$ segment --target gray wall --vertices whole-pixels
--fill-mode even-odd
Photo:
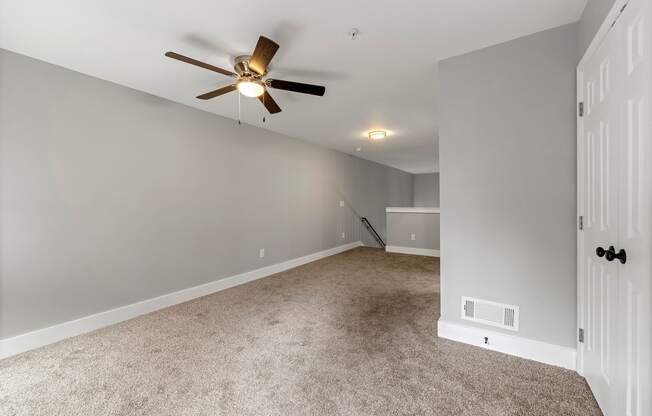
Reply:
[[[439,207],[439,173],[431,173],[429,174],[418,174],[414,175],[414,207]]]
[[[588,0],[588,1],[578,25],[578,61],[579,61],[588,47],[599,28],[616,1],[614,0]]]
[[[387,245],[392,246],[429,249],[439,250],[440,246],[440,214],[432,213],[387,213]],[[415,233],[415,241],[411,240],[411,233]]]
[[[368,218],[385,235],[385,206],[411,206],[414,190],[410,174],[253,127],[181,105],[13,53],[0,51],[1,240],[0,337],[5,338],[297,257],[363,238],[369,245],[373,241],[360,226],[351,209]],[[258,248],[266,248],[266,258],[258,259]],[[340,209],[339,200],[345,200],[350,205]]]
[[[576,310],[575,181],[576,158],[575,139],[575,69],[577,61],[577,25],[567,25],[443,61],[439,68],[441,92],[440,161],[441,192],[442,318],[453,323],[470,324],[460,319],[460,302],[463,295],[518,305],[521,309],[521,326],[518,336],[570,347],[575,347]]]

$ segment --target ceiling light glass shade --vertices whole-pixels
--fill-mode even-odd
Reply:
[[[370,131],[368,134],[369,139],[374,140],[379,140],[383,139],[387,136],[387,132],[383,130],[373,130],[375,131]]]
[[[261,81],[249,79],[245,79],[237,83],[237,88],[240,93],[248,97],[259,97],[264,93],[265,89]]]

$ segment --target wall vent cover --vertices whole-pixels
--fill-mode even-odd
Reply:
[[[479,299],[467,297],[462,297],[461,308],[461,317],[463,319],[511,330],[518,331],[519,323],[519,306],[505,304]]]

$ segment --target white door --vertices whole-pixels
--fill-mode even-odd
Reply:
[[[618,267],[616,263],[607,261],[605,255],[610,246],[615,245],[618,238],[618,152],[620,148],[619,121],[613,84],[614,66],[616,59],[612,46],[613,36],[607,36],[582,69],[582,81],[584,114],[580,121],[582,133],[581,143],[584,163],[583,184],[580,188],[584,194],[585,207],[583,217],[583,228],[584,248],[581,253],[584,308],[584,374],[598,402],[603,410],[612,402],[615,364],[617,355],[615,338],[618,298]]]
[[[652,108],[650,104],[652,99],[652,0],[630,0],[614,27],[614,37],[619,63],[617,106],[622,126],[622,141],[619,165],[619,200],[618,215],[619,233],[617,250],[625,250],[627,257],[626,264],[618,262],[619,276],[618,346],[620,375],[618,379],[619,396],[614,415],[637,416],[652,416],[651,351],[650,333],[652,329],[651,309],[652,275],[652,128]]]
[[[652,108],[652,0],[629,0],[621,11],[624,2],[617,2],[620,15],[611,15],[608,26],[615,22],[597,48],[583,59],[578,70],[578,99],[584,103],[584,116],[578,119],[578,208],[584,219],[584,230],[578,233],[578,280],[579,324],[584,331],[584,342],[578,345],[578,370],[584,374],[605,416],[652,416],[652,383],[651,340],[652,324],[650,303],[652,299]]]

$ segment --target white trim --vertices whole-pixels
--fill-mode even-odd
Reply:
[[[357,241],[283,262],[229,277],[220,279],[204,284],[117,308],[20,335],[10,338],[0,340],[0,358],[4,358],[65,339],[95,330],[165,308],[262,278],[358,247],[362,246],[361,242]]]
[[[584,274],[584,262],[580,260],[584,251],[584,238],[583,231],[579,229],[579,218],[583,216],[583,222],[586,223],[584,192],[585,170],[583,132],[584,128],[583,123],[583,119],[577,112],[576,117],[576,153],[577,157],[576,170],[576,189],[577,193],[576,214],[577,227],[576,232],[576,275],[577,297],[576,309],[577,311],[576,333],[578,333],[579,329],[584,327],[583,323],[585,318],[584,309],[584,301],[583,297],[584,291],[583,272]],[[578,66],[576,78],[577,96],[577,104],[584,101],[583,92],[584,77],[583,66]],[[576,338],[577,357],[576,370],[580,375],[584,376],[584,353],[583,344]]]
[[[408,254],[425,256],[436,257],[440,257],[440,252],[439,250],[419,248],[409,247],[395,246],[391,246],[389,245],[385,247],[386,252]]]
[[[578,65],[579,67],[584,65],[584,61],[590,57],[593,54],[612,27],[612,23],[617,19],[622,9],[630,0],[616,0],[607,16],[601,25],[588,47]]]
[[[576,112],[576,153],[577,157],[576,170],[576,189],[577,193],[576,214],[576,276],[577,298],[576,309],[577,313],[576,318],[576,334],[583,325],[584,318],[583,301],[583,294],[584,290],[582,278],[583,274],[583,262],[580,261],[584,248],[583,235],[583,231],[579,229],[579,218],[584,216],[585,206],[583,185],[584,181],[583,138],[583,118]],[[576,103],[576,109],[578,109],[579,103],[583,101],[583,82],[584,74],[581,66],[578,66],[576,73],[576,94],[577,98]],[[581,343],[576,338],[577,359],[576,366],[576,370],[580,375],[584,376],[584,352]]]
[[[470,326],[448,322],[438,319],[438,337],[444,338],[527,359],[572,370],[576,369],[576,350],[572,348],[544,342]],[[485,344],[484,337],[489,338],[489,343]]]
[[[435,213],[440,214],[440,208],[430,207],[386,207],[386,213],[417,213],[430,214]]]

